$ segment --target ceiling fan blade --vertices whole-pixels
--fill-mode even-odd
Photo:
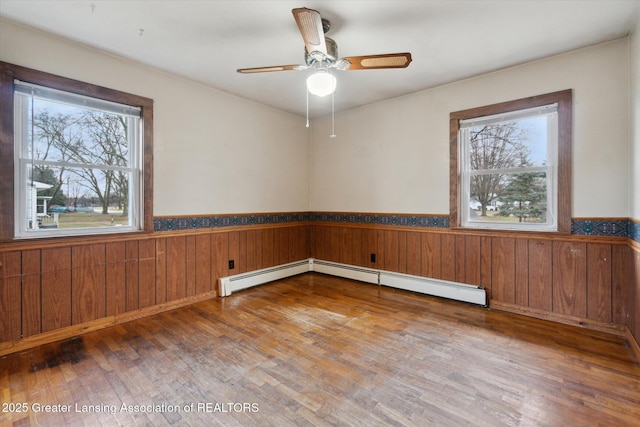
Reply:
[[[237,69],[237,72],[246,74],[255,73],[268,72],[281,71],[294,70],[298,70],[306,68],[306,66],[300,65],[279,65],[277,66],[258,67],[252,68],[247,68]]]
[[[385,54],[348,57],[341,58],[350,62],[350,65],[345,70],[381,69],[390,68],[406,68],[412,60],[410,52],[403,53]]]
[[[325,55],[327,54],[327,50],[321,16],[319,12],[308,8],[297,8],[292,10],[296,22],[303,38],[307,52],[310,54],[315,51],[320,52]]]

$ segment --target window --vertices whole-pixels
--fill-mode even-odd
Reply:
[[[452,195],[451,222],[453,226],[468,228],[570,232],[570,163],[571,141],[571,91],[564,91],[455,113],[451,114]]]
[[[0,62],[3,69],[2,80],[2,135],[8,135],[1,141],[0,166],[4,166],[0,178],[12,182],[12,186],[5,185],[0,188],[2,199],[13,201],[0,209],[1,239],[82,235],[129,232],[152,229],[151,196],[152,101],[147,99]]]

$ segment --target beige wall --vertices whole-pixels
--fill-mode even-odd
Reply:
[[[631,78],[631,125],[630,176],[630,217],[640,221],[640,20],[636,26],[630,38]]]
[[[629,217],[629,160],[630,124],[629,120],[630,88],[628,39],[608,43],[572,52],[345,112],[336,116],[336,139],[329,139],[331,124],[329,116],[312,122],[311,185],[311,210],[445,214],[449,213],[449,112],[570,88],[574,89],[573,204],[573,217]],[[403,70],[397,70],[400,79]]]
[[[136,94],[154,99],[154,216],[230,213],[305,211],[309,206],[307,129],[300,117],[230,95],[182,78],[176,77],[106,53],[41,32],[32,30],[6,21],[0,21],[0,60]]]
[[[453,111],[569,88],[574,88],[573,217],[640,217],[640,200],[636,195],[640,178],[640,84],[640,60],[638,36],[607,43],[336,114],[336,139],[329,139],[331,125],[329,117],[314,119],[309,134],[300,117],[254,103],[51,35],[3,21],[0,26],[0,60],[149,97],[155,99],[155,174],[154,215],[188,215],[226,213],[303,211],[307,210],[447,214],[449,210],[448,114]]]

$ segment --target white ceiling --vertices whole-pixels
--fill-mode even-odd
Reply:
[[[317,9],[333,25],[328,35],[338,43],[340,57],[410,51],[414,60],[407,69],[349,71],[339,72],[335,104],[338,111],[423,90],[432,87],[575,49],[627,36],[640,18],[640,0],[562,0],[380,1],[299,1],[241,1],[198,0],[166,1],[107,0],[69,1],[0,0],[0,16],[80,42],[205,84],[220,90],[301,115],[305,114],[305,81],[308,71],[291,71],[245,75],[236,72],[237,68],[304,63],[304,45],[291,12],[296,6]],[[311,115],[316,116],[330,112],[331,99],[310,96]]]

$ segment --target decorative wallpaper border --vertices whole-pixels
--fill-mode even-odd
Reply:
[[[620,237],[630,237],[629,230],[631,222],[625,218],[579,218],[581,219],[572,218],[572,224],[571,233],[578,235],[585,235],[606,236],[611,237],[615,236]]]
[[[640,223],[632,219],[628,221],[628,237],[632,240],[638,243],[640,243]]]
[[[190,217],[157,217],[153,219],[154,231],[170,231],[200,229],[231,227],[270,224],[284,224],[309,221],[309,213],[303,212],[299,213],[277,213],[233,215],[200,216]]]
[[[310,221],[327,222],[347,223],[352,224],[364,224],[387,225],[415,227],[442,228],[449,228],[450,224],[448,215],[420,215],[398,214],[381,214],[359,213],[342,213],[320,212],[313,212],[309,214]]]
[[[286,224],[304,222],[330,222],[346,224],[381,225],[434,228],[450,228],[449,215],[430,215],[351,213],[315,212],[299,212],[295,213],[276,213],[202,216],[186,217],[154,217],[154,231],[158,232],[258,225],[269,224]],[[572,218],[572,234],[582,235],[616,237],[628,237],[640,244],[640,222],[623,218]]]

